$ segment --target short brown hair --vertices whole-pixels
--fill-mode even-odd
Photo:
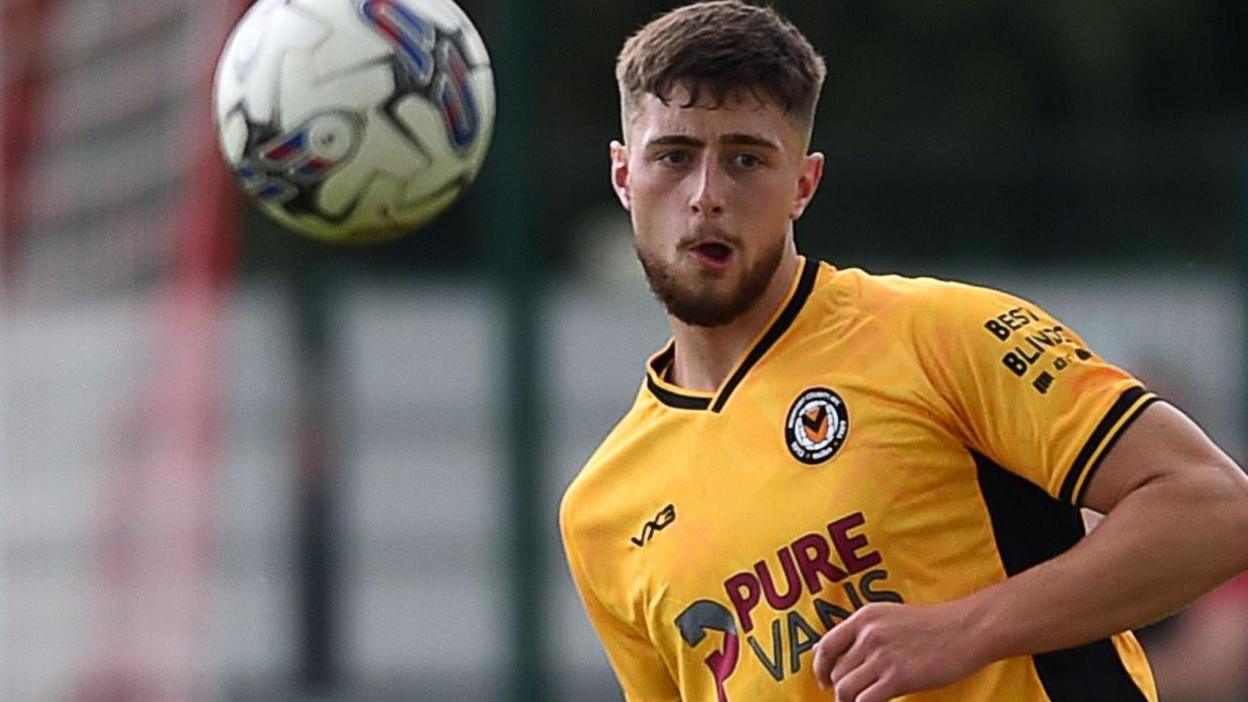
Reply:
[[[665,103],[673,87],[687,85],[691,95],[685,107],[700,106],[719,107],[734,92],[747,89],[760,99],[768,100],[810,129],[826,70],[823,59],[794,25],[771,8],[753,6],[739,0],[716,0],[683,6],[653,19],[627,40],[616,64],[616,76],[620,91],[624,129],[644,93],[653,94]]]

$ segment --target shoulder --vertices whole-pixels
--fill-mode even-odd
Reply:
[[[599,533],[623,519],[623,514],[632,514],[631,503],[635,502],[652,462],[645,456],[646,436],[654,424],[653,408],[640,393],[633,406],[605,437],[566,489],[561,502],[559,516],[565,542],[569,542],[579,535]]]
[[[848,280],[841,287],[851,287],[857,293],[853,301],[863,310],[882,316],[906,317],[937,312],[954,315],[961,311],[987,306],[994,307],[1003,302],[1019,300],[1010,293],[981,285],[932,277],[911,277],[894,274],[872,274],[859,269],[848,269],[839,273]]]
[[[655,405],[642,396],[600,444],[564,492],[559,509],[559,528],[567,561],[578,587],[620,616],[625,616],[627,594],[620,589],[620,584],[629,580],[634,555],[632,539],[646,520],[654,518],[655,506],[668,496],[663,487],[670,474],[661,449],[668,425]]]
[[[909,338],[914,334],[930,334],[970,327],[979,327],[990,319],[1028,303],[1007,292],[979,285],[930,277],[911,277],[893,274],[876,274],[855,268],[837,270],[826,266],[816,292],[820,298],[843,313],[847,310],[880,325],[900,337]]]

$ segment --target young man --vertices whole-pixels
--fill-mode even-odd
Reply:
[[[1087,349],[1079,337],[1036,306],[996,291],[937,281],[874,276],[801,258],[792,230],[820,184],[824,157],[806,152],[825,66],[799,31],[772,11],[730,0],[686,6],[653,21],[627,42],[618,63],[625,142],[611,144],[613,185],[631,216],[639,259],[670,320],[673,340],[650,360],[635,403],[566,492],[560,518],[571,572],[628,700],[761,702],[771,700],[916,701],[1094,701],[1157,700],[1148,665],[1129,629],[1173,611],[1248,566],[1248,479],[1189,419]],[[1108,514],[1085,538],[1079,507]]]

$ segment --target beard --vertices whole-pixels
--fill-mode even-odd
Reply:
[[[677,264],[667,264],[637,246],[636,251],[652,292],[669,314],[687,325],[705,327],[718,327],[734,321],[744,313],[759,299],[778,269],[783,256],[785,240],[780,238],[774,246],[764,251],[759,260],[746,269],[729,289],[717,291],[717,278],[703,271],[698,271],[682,276],[677,269]]]

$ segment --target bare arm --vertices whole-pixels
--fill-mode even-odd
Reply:
[[[1148,623],[1176,610],[1248,566],[1248,477],[1189,419],[1168,404],[1155,403],[1120,438],[1093,477],[1085,496],[1085,505],[1108,515],[1088,537],[1060,556],[963,599],[927,607],[899,605],[868,606],[827,634],[817,646],[814,670],[822,685],[835,685],[839,702],[882,702],[904,693],[946,685],[993,661],[1076,646]]]
[[[1146,410],[1111,451],[1088,487],[1085,505],[1107,515],[1097,528],[1066,554],[967,599],[972,619],[994,658],[1066,648],[1149,623],[1175,611],[1248,567],[1248,477],[1189,419],[1169,405],[1158,403]]]

